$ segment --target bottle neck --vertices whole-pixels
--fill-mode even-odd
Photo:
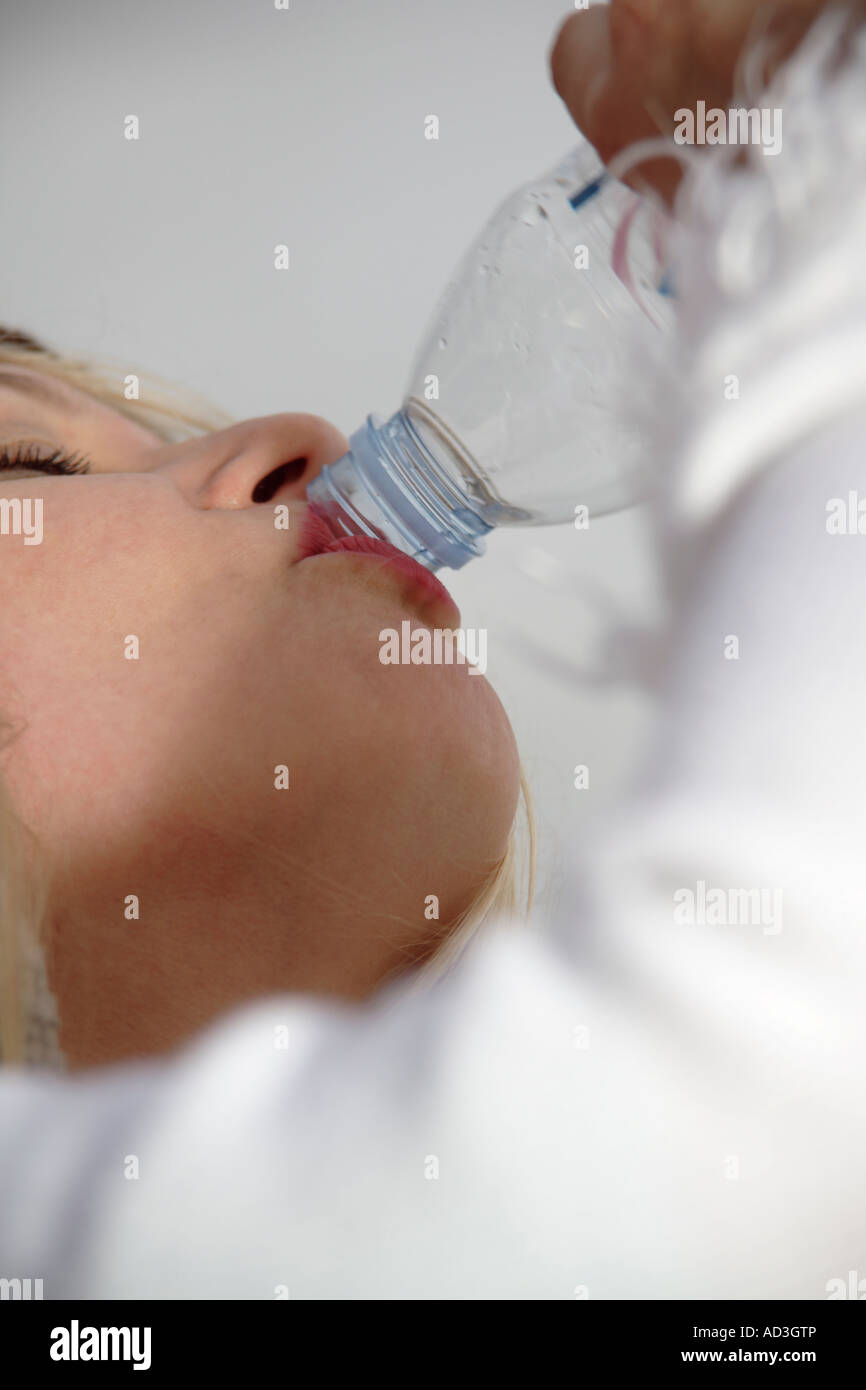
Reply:
[[[350,451],[335,463],[324,467],[306,490],[312,509],[325,520],[336,536],[365,535],[383,538],[433,571],[443,567],[458,569],[485,551],[484,536],[492,529],[456,482],[463,474],[457,442],[449,439],[434,415],[413,399],[386,421],[372,415],[350,438]]]

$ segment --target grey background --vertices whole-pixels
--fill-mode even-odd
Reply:
[[[0,186],[3,208],[0,320],[29,329],[63,348],[109,356],[124,372],[147,368],[205,394],[239,417],[298,410],[323,414],[349,434],[370,410],[385,414],[399,405],[419,336],[457,258],[502,196],[565,154],[576,133],[547,76],[547,51],[569,7],[561,0],[368,0],[293,0],[287,12],[264,0],[6,0],[0,11]],[[464,625],[488,627],[490,674],[512,717],[536,798],[541,838],[542,902],[550,902],[558,866],[579,840],[582,827],[614,801],[639,752],[648,714],[637,691],[577,679],[572,667],[592,665],[610,621],[596,591],[607,592],[629,620],[652,611],[644,516],[634,512],[595,523],[587,535],[561,526],[495,536],[486,559],[445,578],[462,608]],[[290,247],[291,270],[275,272],[272,248],[283,241]],[[591,791],[572,788],[576,763],[591,765]],[[131,113],[140,118],[141,140],[124,140],[123,121]],[[424,140],[424,118],[434,112],[440,119],[439,142]]]

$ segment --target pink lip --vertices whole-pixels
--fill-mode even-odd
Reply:
[[[299,562],[317,556],[342,553],[355,554],[378,559],[410,583],[411,597],[424,601],[425,605],[443,604],[460,623],[460,613],[453,599],[439,579],[417,561],[384,540],[361,535],[336,538],[324,520],[311,509],[306,514],[297,558]]]

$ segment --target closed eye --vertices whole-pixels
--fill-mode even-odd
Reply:
[[[80,454],[67,454],[61,449],[56,449],[47,454],[40,454],[38,445],[15,446],[12,450],[7,446],[0,446],[0,472],[17,471],[34,472],[38,474],[57,475],[70,475],[90,472],[90,462]]]

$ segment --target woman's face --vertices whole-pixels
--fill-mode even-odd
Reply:
[[[0,473],[0,499],[42,499],[42,541],[0,533],[0,710],[17,732],[3,754],[3,770],[22,818],[35,832],[49,863],[49,968],[61,1015],[61,1042],[72,1066],[148,1053],[173,1045],[232,1003],[263,993],[297,989],[360,997],[400,966],[422,956],[471,900],[505,850],[517,801],[518,761],[508,720],[487,681],[460,665],[382,665],[379,632],[388,627],[457,627],[458,614],[381,560],[358,554],[302,555],[306,483],[347,449],[346,438],[320,418],[301,414],[271,415],[184,443],[168,443],[86,394],[41,373],[0,363],[0,456],[28,446],[41,459],[56,450],[87,456],[89,473],[54,477],[22,469]],[[288,507],[289,530],[275,526],[283,503]]]

